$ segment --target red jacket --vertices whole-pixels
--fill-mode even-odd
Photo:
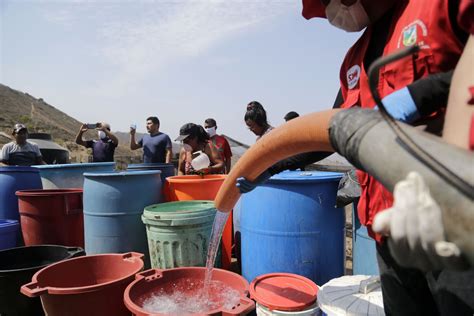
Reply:
[[[378,90],[382,98],[387,95],[410,84],[415,81],[431,74],[453,70],[461,54],[464,45],[458,40],[451,26],[448,10],[448,0],[401,0],[396,2],[388,36],[384,47],[383,56],[388,55],[404,47],[416,44],[421,45],[422,49],[417,54],[387,65],[380,70],[379,77]],[[357,106],[372,108],[376,105],[371,95],[365,70],[370,66],[363,64],[365,54],[371,37],[372,30],[370,26],[347,54],[340,71],[341,90],[344,101],[341,107],[346,108]],[[361,223],[367,226],[370,235],[379,241],[382,237],[372,232],[371,227],[375,215],[380,211],[392,206],[393,200],[392,194],[373,178],[365,173],[358,171],[362,192],[358,207],[358,214]]]

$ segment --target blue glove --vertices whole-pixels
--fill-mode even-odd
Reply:
[[[394,119],[407,123],[411,123],[417,120],[420,116],[419,112],[407,86],[390,94],[383,98],[382,101],[387,111]],[[378,110],[378,106],[374,108]]]
[[[237,178],[236,183],[237,181],[236,185],[239,189],[240,193],[244,194],[249,192],[256,188],[257,186],[262,184],[265,182],[272,176],[268,170],[267,170],[260,174],[254,181],[250,181],[243,177]]]

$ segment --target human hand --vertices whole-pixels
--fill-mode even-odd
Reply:
[[[389,114],[395,119],[402,122],[409,123],[416,121],[420,116],[416,105],[410,93],[409,89],[406,87],[389,94],[382,99],[382,103]],[[375,109],[379,109],[376,106]]]
[[[456,245],[445,240],[441,209],[430,195],[429,189],[420,175],[415,172],[410,172],[406,179],[396,184],[394,191],[394,206],[376,215],[372,228],[374,232],[381,233],[389,236],[388,243],[392,256],[402,266],[418,268],[423,271],[439,270],[445,268],[464,269],[466,264],[459,249]]]
[[[88,130],[87,125],[85,122],[84,124],[82,124],[80,128],[80,132],[84,133],[85,132]]]
[[[135,136],[136,132],[136,128],[130,127],[130,135]]]
[[[250,181],[243,177],[241,177],[237,178],[236,183],[237,181],[236,185],[239,189],[240,193],[247,193],[251,191],[257,187],[258,186],[264,183],[272,176],[268,170],[265,170],[264,172],[257,177],[254,181]]]

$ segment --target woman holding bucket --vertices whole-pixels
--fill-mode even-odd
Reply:
[[[178,166],[178,175],[201,174],[214,174],[223,172],[224,164],[217,151],[210,141],[209,136],[202,126],[192,123],[187,123],[180,128],[180,136],[174,140],[183,142],[183,147],[180,152]]]

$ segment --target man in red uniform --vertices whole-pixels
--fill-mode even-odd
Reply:
[[[230,146],[227,140],[224,136],[219,135],[216,133],[217,125],[215,119],[209,118],[205,120],[204,127],[210,138],[213,144],[217,149],[221,157],[224,162],[225,167],[223,173],[228,174],[231,168],[231,160],[232,154]]]
[[[387,65],[380,70],[378,89],[390,113],[397,119],[416,124],[433,120],[442,115],[440,108],[446,104],[452,70],[460,57],[467,35],[460,30],[456,22],[456,17],[460,1],[436,0],[366,1],[362,0],[303,0],[303,14],[306,18],[319,17],[327,17],[330,23],[347,31],[358,31],[368,26],[363,34],[346,55],[340,72],[341,90],[334,106],[343,108],[358,107],[375,108],[368,84],[367,72],[370,65],[377,57],[388,55],[402,48],[418,44],[422,48],[419,53]],[[378,259],[381,276],[385,310],[387,314],[400,315],[422,314],[435,315],[439,313],[436,308],[424,274],[419,270],[400,267],[393,258],[381,235],[375,234],[371,228],[374,217],[377,213],[392,206],[393,197],[383,186],[370,176],[362,172],[357,172],[362,191],[358,209],[359,221],[368,228],[369,233],[377,242]],[[469,313],[469,306],[460,306],[459,310],[451,312]],[[382,12],[375,9],[383,4],[382,16],[376,16]]]

